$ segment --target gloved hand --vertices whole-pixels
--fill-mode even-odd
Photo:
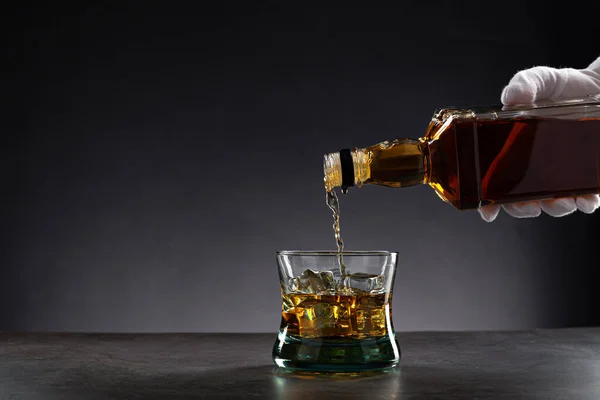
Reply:
[[[539,66],[517,72],[502,92],[501,100],[504,105],[527,104],[537,101],[575,98],[595,94],[600,94],[600,57],[584,69],[578,70],[571,68],[558,69],[544,66]],[[536,201],[524,202],[485,206],[478,209],[481,216],[486,222],[492,222],[497,216],[502,207],[508,215],[517,218],[525,218],[538,217],[542,211],[553,217],[560,217],[568,215],[578,210],[590,214],[600,207],[600,195],[593,194],[572,198],[565,198]]]

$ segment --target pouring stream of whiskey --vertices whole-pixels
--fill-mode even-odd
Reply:
[[[339,219],[339,201],[337,195],[333,189],[326,192],[326,203],[333,213],[334,224],[333,225],[335,238],[337,246],[339,268],[343,283],[346,284],[346,267],[343,261],[343,257],[342,255],[344,247],[343,239],[341,239]]]

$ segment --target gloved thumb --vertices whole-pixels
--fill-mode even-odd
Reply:
[[[583,97],[588,95],[600,93],[600,57],[584,69],[579,70],[571,68],[558,69],[544,66],[539,66],[517,72],[504,89],[501,96],[501,100],[504,105],[527,104],[537,101]]]

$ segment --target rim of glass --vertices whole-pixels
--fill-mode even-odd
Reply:
[[[279,250],[281,251],[276,251],[276,255],[289,256],[337,256],[340,254],[334,250]],[[341,253],[343,257],[350,256],[398,256],[398,251],[374,250],[368,250],[366,251],[344,251]]]

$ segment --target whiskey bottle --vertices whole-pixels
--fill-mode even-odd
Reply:
[[[363,148],[345,149],[324,156],[325,187],[327,191],[341,186],[343,193],[351,186],[376,185],[398,188],[424,184],[430,185],[441,199],[459,210],[474,209],[485,205],[576,196],[600,192],[600,94],[583,98],[508,107],[445,108],[436,110],[424,136],[416,139],[405,138],[386,141]]]

